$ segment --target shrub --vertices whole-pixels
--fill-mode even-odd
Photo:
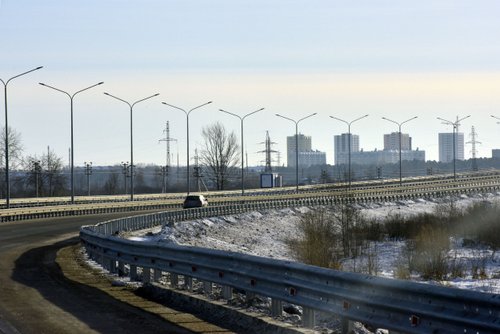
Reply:
[[[410,271],[408,265],[404,256],[402,256],[396,261],[395,265],[394,274],[394,278],[406,280],[409,280],[411,276]]]
[[[445,228],[448,224],[448,220],[441,217],[435,214],[426,213],[422,213],[417,215],[406,218],[398,214],[397,215],[389,216],[387,220],[384,224],[384,230],[388,238],[397,240],[402,239],[411,239],[416,238],[424,226]]]
[[[471,270],[472,278],[475,279],[484,279],[488,278],[486,271],[486,264],[487,258],[479,253],[480,252],[474,252],[474,256],[471,260]]]
[[[461,278],[465,277],[466,268],[466,264],[463,259],[459,258],[458,259],[455,252],[455,255],[451,260],[449,263],[449,270],[450,278]]]
[[[334,218],[327,214],[326,210],[323,209],[309,212],[303,215],[298,224],[299,231],[301,235],[297,238],[287,240],[287,244],[298,259],[302,262],[313,265],[330,268],[339,268],[338,248],[339,240],[338,232],[335,232],[339,229]]]
[[[493,205],[488,202],[480,202],[474,204],[468,208],[465,214],[462,218],[458,230],[462,235],[464,237],[473,239],[480,243],[488,245],[495,251],[500,248],[500,207],[497,205]]]
[[[445,278],[448,272],[448,268],[447,264],[446,255],[450,248],[449,234],[445,229],[431,226],[424,226],[416,237],[415,240],[415,249],[416,253],[415,264],[415,269],[419,272],[424,279],[434,279],[441,280]]]

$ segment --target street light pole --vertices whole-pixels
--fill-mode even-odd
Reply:
[[[260,111],[264,110],[264,108],[261,108],[257,110],[247,114],[242,117],[236,114],[220,109],[218,110],[220,111],[238,118],[240,119],[240,124],[241,128],[240,132],[241,136],[241,191],[243,196],[244,194],[244,138],[243,133],[244,129],[243,125],[245,118]]]
[[[71,119],[71,167],[70,165],[71,173],[71,203],[74,204],[74,198],[75,194],[74,187],[74,148],[73,125],[73,103],[74,97],[78,94],[82,92],[90,89],[99,85],[101,85],[105,82],[100,82],[80,90],[71,95],[67,92],[49,85],[42,83],[38,83],[43,86],[57,91],[67,95],[70,99]]]
[[[130,185],[131,191],[130,196],[130,200],[133,201],[134,191],[134,166],[135,168],[133,161],[133,107],[137,104],[141,102],[157,96],[159,95],[159,93],[149,96],[131,103],[120,98],[110,94],[106,92],[104,92],[104,94],[115,99],[125,103],[130,107],[130,144],[131,150],[130,173],[131,181]]]
[[[453,127],[453,136],[452,140],[453,146],[453,174],[455,181],[456,179],[456,137],[455,139],[457,129],[460,124],[460,122],[470,117],[470,115],[467,116],[460,119],[458,119],[454,122],[438,117],[436,119],[440,120],[446,124],[454,126]]]
[[[212,101],[210,101],[205,103],[191,109],[187,111],[186,110],[176,106],[163,102],[161,103],[163,104],[176,109],[183,111],[186,115],[186,128],[187,148],[187,195],[191,194],[190,193],[190,175],[189,168],[190,164],[189,157],[189,114],[196,109],[200,108],[204,106],[212,103]]]
[[[368,114],[365,115],[360,117],[350,122],[344,120],[333,116],[330,116],[330,118],[340,121],[346,124],[347,124],[348,128],[348,181],[349,189],[351,189],[351,124],[353,124],[353,123],[369,116]]]
[[[296,132],[295,136],[296,148],[296,175],[296,190],[297,194],[299,191],[298,172],[299,166],[298,160],[299,162],[298,155],[298,124],[302,121],[317,114],[318,113],[313,113],[311,114],[296,121],[296,120],[287,117],[279,114],[274,114],[277,116],[283,118],[292,122],[295,124],[295,128]]]
[[[8,118],[8,106],[7,99],[8,101],[7,89],[8,83],[12,80],[19,77],[40,69],[44,66],[40,66],[12,77],[5,81],[1,78],[0,81],[4,86],[4,99],[5,121],[5,172],[6,194],[6,208],[10,208],[10,188],[9,167],[9,141]]]
[[[395,124],[398,125],[399,143],[399,170],[400,182],[400,186],[402,186],[402,160],[401,149],[402,151],[401,144],[401,138],[402,134],[401,129],[402,125],[408,122],[417,118],[419,117],[417,116],[415,116],[400,123],[399,123],[393,120],[389,119],[385,117],[382,117],[382,119],[386,120]]]

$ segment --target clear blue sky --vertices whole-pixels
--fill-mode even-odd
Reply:
[[[0,0],[0,78],[5,79],[40,65],[45,68],[9,83],[9,125],[21,133],[26,154],[42,154],[48,145],[67,160],[70,143],[69,99],[61,94],[38,85],[41,81],[72,93],[102,80],[106,83],[75,98],[75,165],[91,160],[96,164],[112,164],[130,160],[129,121],[128,106],[103,95],[104,90],[131,102],[158,92],[159,97],[137,105],[134,112],[134,159],[136,163],[164,163],[165,146],[159,143],[166,120],[170,121],[172,137],[177,138],[181,164],[185,164],[185,117],[183,113],[162,105],[161,100],[187,109],[211,100],[214,104],[192,112],[190,120],[191,148],[201,147],[201,127],[218,120],[239,136],[239,120],[219,112],[220,108],[242,115],[263,107],[267,109],[245,120],[245,145],[252,165],[265,157],[255,152],[263,150],[266,129],[282,154],[282,163],[286,162],[286,136],[294,133],[294,125],[274,115],[278,113],[297,119],[316,111],[318,115],[301,123],[300,132],[312,136],[313,148],[327,152],[327,161],[333,164],[333,136],[347,130],[345,125],[330,119],[329,115],[351,120],[367,113],[371,116],[353,125],[352,131],[360,136],[361,146],[366,150],[383,148],[383,134],[398,130],[392,123],[382,120],[383,116],[400,122],[418,114],[418,119],[405,125],[403,130],[413,137],[414,146],[427,151],[427,159],[437,160],[438,133],[452,130],[435,119],[472,115],[461,127],[467,139],[473,124],[479,134],[479,156],[491,157],[491,148],[500,148],[500,128],[489,115],[500,115],[500,2],[494,0],[358,1],[158,1]],[[172,143],[173,154],[178,149]]]

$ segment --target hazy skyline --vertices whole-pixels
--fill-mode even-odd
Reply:
[[[381,117],[402,121],[414,116],[419,118],[403,126],[403,132],[411,135],[414,148],[425,150],[427,160],[438,160],[438,132],[451,132],[451,127],[442,124],[436,117],[452,120],[457,116],[473,115],[460,127],[467,143],[472,125],[480,136],[479,157],[491,157],[491,148],[500,148],[500,127],[489,115],[500,115],[500,23],[498,16],[500,5],[497,1],[421,1],[417,2],[369,1],[174,1],[0,1],[1,39],[0,78],[5,79],[38,66],[43,69],[9,83],[9,125],[21,133],[26,154],[43,154],[48,145],[67,161],[70,138],[70,105],[67,96],[37,85],[41,81],[71,93],[103,80],[103,85],[75,97],[75,166],[91,160],[95,165],[114,164],[130,160],[129,110],[127,106],[104,95],[105,91],[131,102],[159,92],[158,97],[137,105],[134,110],[134,162],[165,164],[165,144],[159,143],[166,121],[170,121],[171,137],[177,138],[181,164],[185,164],[186,122],[184,113],[161,105],[162,101],[187,109],[212,100],[211,105],[195,111],[190,116],[191,158],[196,147],[202,148],[201,127],[218,120],[239,137],[239,120],[217,110],[222,109],[241,115],[265,107],[264,111],[245,119],[245,143],[251,166],[264,159],[263,151],[266,129],[282,154],[282,164],[286,162],[286,137],[294,134],[294,124],[276,117],[276,113],[297,119],[314,112],[319,114],[300,124],[300,132],[312,137],[312,148],[327,152],[327,162],[333,165],[333,136],[347,131],[346,125],[327,117],[332,115],[349,121],[367,113],[371,116],[354,124],[351,131],[360,136],[360,145],[364,150],[383,149],[383,135],[398,128]],[[0,125],[4,126],[4,111],[1,107]],[[470,157],[470,145],[466,145],[465,158]],[[176,153],[177,145],[172,143],[172,153]]]

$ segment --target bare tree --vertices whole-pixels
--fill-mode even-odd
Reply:
[[[118,173],[117,173],[113,171],[109,176],[104,185],[104,193],[106,194],[113,195],[118,193],[118,189],[119,177]]]
[[[46,183],[48,190],[48,196],[54,196],[61,195],[64,193],[66,178],[63,172],[63,159],[55,154],[54,152],[49,149],[47,153],[42,156],[42,166],[45,166],[45,175]]]
[[[22,158],[23,146],[21,141],[21,137],[20,133],[10,127],[8,129],[9,140],[8,141],[9,146],[8,150],[9,158],[9,170],[15,170],[19,168],[22,162]],[[6,158],[5,160],[6,152],[6,131],[5,126],[1,129],[0,140],[0,182],[1,196],[4,197],[7,195],[5,193],[6,189],[5,180]]]
[[[43,168],[41,160],[36,156],[27,156],[24,160],[24,170],[29,172],[27,172],[22,179],[22,181],[27,188],[26,190],[31,193],[31,191],[37,196],[43,195],[43,184],[44,184],[42,176],[42,168]]]
[[[236,166],[239,162],[239,147],[236,136],[234,132],[228,133],[222,124],[218,122],[204,127],[202,131],[202,135],[204,140],[204,148],[201,153],[201,161],[207,168],[207,177],[215,183],[217,190],[223,190],[231,174],[236,171]]]
[[[9,169],[17,169],[22,162],[22,158],[23,146],[21,141],[21,137],[20,133],[10,127],[9,127],[8,131],[9,135]],[[6,149],[5,151],[6,136],[5,125],[2,130],[0,141],[0,166],[5,169],[5,157]]]
[[[30,170],[33,172],[27,173],[24,181],[27,187],[34,189],[36,192],[36,187],[38,184],[38,193],[42,196],[56,196],[63,195],[65,191],[66,178],[63,172],[63,159],[55,154],[54,151],[49,150],[39,158],[36,155],[32,156],[28,156],[24,159],[25,170]],[[34,169],[35,162],[39,163],[39,170],[37,173]]]

